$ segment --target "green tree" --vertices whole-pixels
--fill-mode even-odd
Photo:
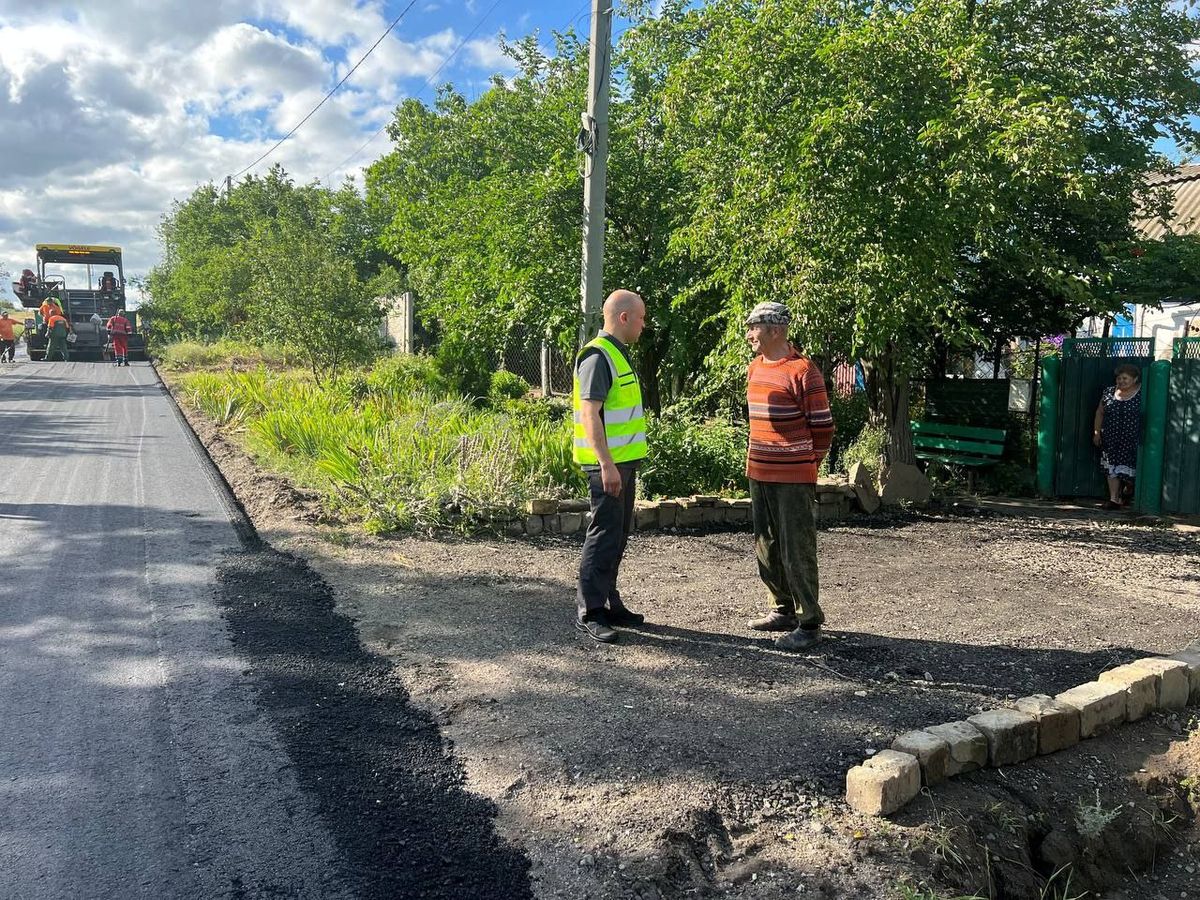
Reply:
[[[357,275],[353,261],[338,252],[337,244],[326,235],[287,223],[281,228],[260,232],[253,283],[256,299],[250,310],[251,326],[263,340],[289,348],[305,359],[318,383],[337,379],[342,368],[369,360],[380,348],[379,324],[383,311],[368,294],[366,285]]]
[[[390,129],[395,149],[368,169],[368,202],[389,208],[393,215],[383,237],[384,246],[406,263],[409,280],[418,293],[423,316],[434,320],[442,336],[478,342],[498,352],[514,336],[536,339],[549,330],[570,353],[578,331],[583,158],[574,150],[580,110],[585,107],[587,50],[570,32],[556,36],[555,55],[547,56],[534,35],[506,47],[519,68],[515,79],[497,82],[474,103],[447,87],[430,108],[412,99],[399,108]],[[674,147],[667,141],[661,100],[672,59],[682,58],[686,45],[676,40],[674,28],[682,18],[681,4],[672,2],[655,18],[639,7],[632,10],[638,24],[624,35],[614,55],[615,81],[611,114],[605,283],[637,290],[648,302],[648,326],[636,353],[650,408],[684,391],[723,332],[721,295],[704,281],[705,268],[672,252],[671,241],[680,224],[689,218],[692,195]]]
[[[383,215],[348,183],[333,191],[318,184],[297,185],[278,164],[262,176],[247,176],[226,194],[210,184],[202,186],[184,201],[175,203],[159,225],[159,237],[164,256],[146,280],[150,299],[146,307],[157,334],[165,339],[188,338],[212,339],[233,333],[253,331],[252,320],[258,303],[256,277],[264,263],[268,237],[285,231],[290,235],[320,235],[322,244],[350,265],[356,282],[372,282],[378,289],[394,292],[404,280],[395,259],[380,247],[378,239]]]
[[[1053,299],[1056,314],[1071,319],[1118,302],[1103,287],[1111,275],[1105,251],[1132,238],[1129,223],[1146,173],[1160,163],[1153,144],[1164,133],[1182,142],[1192,134],[1189,118],[1200,106],[1186,46],[1200,35],[1194,21],[1163,0],[1051,2],[1047,0],[999,0],[970,6],[951,0],[882,3],[865,0],[720,0],[690,13],[697,47],[672,74],[671,135],[686,147],[685,164],[699,191],[698,213],[678,237],[691,253],[712,262],[737,311],[763,299],[783,299],[793,307],[803,342],[815,353],[864,360],[874,419],[890,430],[890,459],[912,461],[907,402],[910,375],[922,367],[933,344],[971,347],[1022,324],[1012,321],[1014,297]],[[1083,221],[1083,235],[1068,226]]]

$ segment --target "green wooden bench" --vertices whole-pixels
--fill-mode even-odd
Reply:
[[[916,458],[968,467],[968,489],[974,490],[974,473],[980,468],[998,463],[1003,453],[1006,435],[1005,429],[975,427],[930,421],[910,422]]]

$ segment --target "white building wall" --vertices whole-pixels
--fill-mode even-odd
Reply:
[[[1135,332],[1138,337],[1153,337],[1155,342],[1155,354],[1157,359],[1171,359],[1174,338],[1200,335],[1200,304],[1188,304],[1166,303],[1161,310],[1143,306],[1135,310]]]

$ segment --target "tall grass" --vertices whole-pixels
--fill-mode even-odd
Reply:
[[[157,364],[168,371],[192,371],[217,367],[233,370],[243,370],[264,366],[272,368],[285,368],[299,364],[298,357],[277,346],[265,346],[249,341],[227,339],[211,343],[204,343],[196,341],[178,341],[164,346],[156,355]]]
[[[571,459],[570,423],[560,416],[529,415],[518,404],[511,410],[480,409],[461,397],[413,389],[413,379],[395,372],[390,363],[385,373],[367,373],[364,391],[320,387],[298,372],[206,372],[185,374],[176,378],[184,398],[209,417],[240,432],[248,449],[269,465],[324,493],[333,507],[373,531],[448,528],[471,531],[493,527],[519,514],[525,502],[536,496],[577,496],[585,486]]]

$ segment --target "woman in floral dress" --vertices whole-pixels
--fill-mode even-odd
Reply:
[[[1101,449],[1101,465],[1106,477],[1109,497],[1101,506],[1105,509],[1119,509],[1122,505],[1122,489],[1125,483],[1131,486],[1136,475],[1137,456],[1141,438],[1141,418],[1140,369],[1131,365],[1121,365],[1115,371],[1115,385],[1105,389],[1095,414],[1093,443]]]

